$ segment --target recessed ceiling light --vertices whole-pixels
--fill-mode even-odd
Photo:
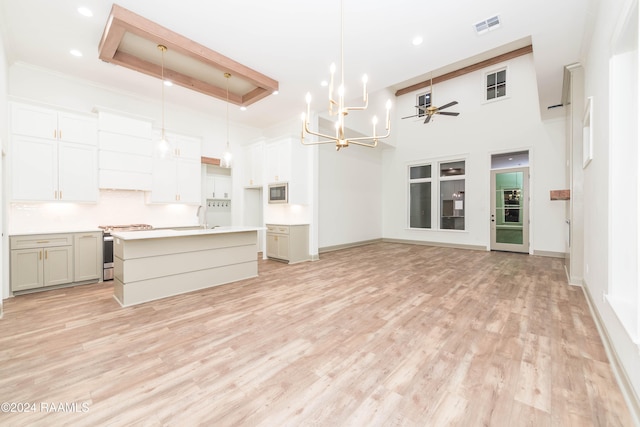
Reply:
[[[417,46],[423,43],[423,38],[421,36],[417,36],[412,40],[412,44],[415,46]]]
[[[168,80],[164,80],[164,85],[168,87],[174,86],[173,85],[172,81]]]
[[[247,107],[245,106],[241,106],[240,109],[242,111],[246,111],[247,109]]]
[[[278,95],[279,91],[275,90],[271,93],[274,95]]]
[[[324,81],[321,81],[320,85],[323,87],[327,87],[328,86],[328,82],[326,80],[322,80]]]
[[[82,52],[76,49],[71,49],[70,52],[70,54],[77,57],[81,57],[83,56]]]
[[[91,17],[93,16],[93,12],[91,10],[86,7],[79,7],[77,10],[80,14],[87,17]]]

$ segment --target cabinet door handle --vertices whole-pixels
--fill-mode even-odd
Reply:
[[[53,138],[56,139],[57,137],[57,131],[58,130],[54,129],[53,134]]]
[[[48,259],[48,251],[45,250],[45,260]]]
[[[63,131],[59,130],[59,139],[62,139],[62,132]]]
[[[39,251],[39,260],[42,260],[42,251]]]
[[[59,192],[59,199],[62,200],[63,198],[63,193],[61,189]]]

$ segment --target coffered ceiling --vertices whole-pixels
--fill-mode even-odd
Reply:
[[[99,58],[106,62],[117,64],[158,78],[163,78],[187,88],[242,106],[247,106],[278,91],[278,82],[227,57],[118,5],[114,4],[107,20],[99,46]]]
[[[580,61],[585,32],[598,0],[484,0],[437,1],[433,0],[344,0],[344,21],[345,81],[356,86],[362,74],[368,73],[370,92],[386,89],[393,93],[406,87],[526,45],[531,43],[538,84],[541,114],[547,114],[547,107],[560,103],[564,65]],[[200,0],[118,0],[118,5],[203,47],[277,82],[278,95],[269,95],[249,105],[245,112],[233,107],[229,113],[232,121],[253,126],[265,127],[299,115],[305,107],[304,95],[310,91],[315,100],[326,98],[326,89],[319,84],[329,77],[328,65],[340,59],[340,0],[334,0],[242,0],[223,2]],[[158,78],[101,60],[99,50],[102,35],[113,4],[104,0],[1,0],[0,5],[0,24],[8,60],[50,70],[149,99],[158,99]],[[226,102],[201,92],[174,85],[166,94],[167,102],[223,115]],[[136,49],[148,52],[147,62],[158,64],[156,40],[148,40],[135,33],[127,34],[120,40],[124,53]],[[271,83],[241,82],[233,89],[234,97],[241,97],[260,87],[272,91]],[[496,15],[500,17],[501,27],[482,35],[476,34],[474,24]],[[169,49],[166,59],[168,67],[195,59],[188,54]],[[219,87],[223,66],[211,75],[207,69],[199,69],[201,81]],[[77,10],[80,5],[93,10],[93,17],[81,16]],[[425,41],[420,45],[412,46],[412,39],[419,34]],[[70,48],[82,51],[82,58],[69,55]]]

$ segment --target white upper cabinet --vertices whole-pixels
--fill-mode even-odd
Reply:
[[[263,142],[259,142],[250,145],[245,148],[245,163],[244,180],[243,185],[246,187],[258,187],[263,184],[264,144]]]
[[[290,139],[286,139],[270,143],[266,145],[267,183],[289,182],[291,177],[291,143]]]
[[[51,201],[57,199],[58,179],[57,146],[55,141],[44,139],[21,136],[12,136],[11,143],[11,166],[12,198],[16,200],[39,201]]]
[[[24,104],[13,103],[11,110],[11,134],[18,135],[31,136],[81,144],[96,145],[97,141],[97,123],[95,117],[82,115],[60,111],[52,109]]]
[[[206,178],[206,199],[231,199],[231,194],[232,184],[230,176],[208,174]]]
[[[201,204],[201,198],[201,143],[200,139],[166,132],[166,137],[170,145],[169,150],[165,152],[155,149],[153,159],[153,176],[150,203],[170,203]]]
[[[96,202],[98,198],[97,172],[97,126],[95,117],[57,111],[50,109],[31,105],[14,103],[11,107],[11,167],[12,199],[30,201],[51,201]]]

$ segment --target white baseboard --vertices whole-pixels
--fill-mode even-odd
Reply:
[[[588,305],[602,341],[613,372],[630,412],[635,425],[640,427],[640,399],[633,388],[626,372],[622,365],[612,344],[610,338],[599,314],[595,308],[592,297],[587,286],[582,286],[583,292],[587,301]]]

